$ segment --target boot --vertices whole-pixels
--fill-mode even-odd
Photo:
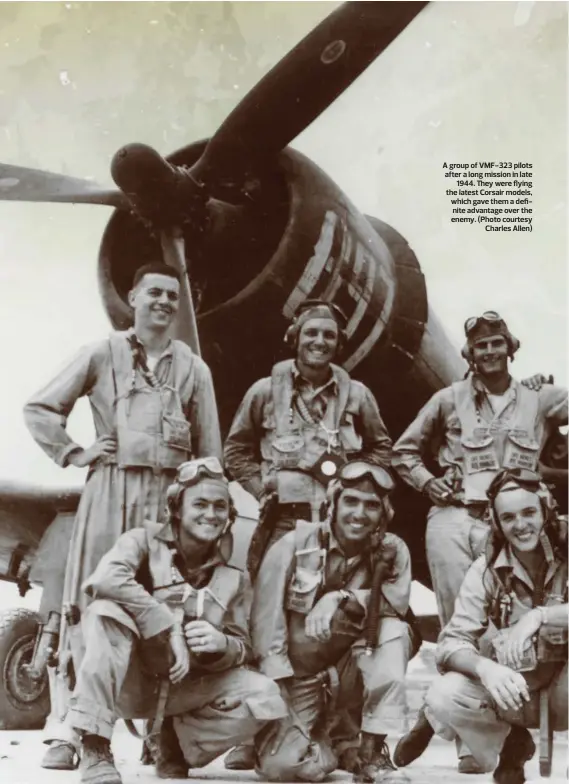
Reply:
[[[517,726],[512,726],[510,732],[505,741],[499,759],[499,763],[493,774],[494,780],[498,784],[525,784],[524,768],[525,763],[533,757],[536,747],[529,731],[525,728]]]
[[[224,762],[225,769],[230,770],[254,770],[256,763],[256,752],[254,746],[242,744],[232,749],[226,756]]]
[[[483,769],[472,755],[466,755],[459,759],[458,772],[462,774],[466,774],[477,775],[485,773],[484,769]]]
[[[155,738],[154,751],[154,755],[157,777],[164,779],[174,779],[187,778],[188,770],[189,766],[185,759],[174,728],[172,717],[166,717],[163,722],[160,732]]]
[[[434,735],[434,731],[427,719],[423,710],[421,710],[414,726],[409,732],[400,739],[396,746],[394,753],[394,762],[399,767],[404,767],[408,765],[418,758],[426,749]]]
[[[115,766],[113,756],[110,747],[110,741],[105,738],[96,735],[84,734],[82,741],[82,752],[79,768],[81,784],[122,784],[122,779]]]
[[[389,784],[409,781],[407,776],[396,768],[391,759],[389,749],[385,739],[386,735],[373,735],[362,731],[362,738],[360,748],[359,758],[354,771],[352,780],[353,784],[372,784],[376,782],[383,784]]]
[[[44,755],[40,764],[41,768],[60,770],[74,770],[78,767],[79,761],[77,752],[73,744],[63,741],[52,741],[49,745]]]

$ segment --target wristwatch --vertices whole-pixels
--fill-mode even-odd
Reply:
[[[338,607],[343,608],[346,603],[351,599],[355,599],[353,592],[343,589],[337,590],[341,598]]]

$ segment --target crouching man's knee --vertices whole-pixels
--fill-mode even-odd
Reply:
[[[272,782],[287,781],[322,782],[337,766],[337,760],[329,744],[324,741],[313,741],[289,718],[269,726],[256,738],[257,762],[257,773],[263,780]]]
[[[468,709],[466,705],[460,696],[468,686],[470,682],[464,675],[454,672],[449,672],[434,679],[426,695],[426,706],[429,712],[439,723],[452,725],[457,708],[463,711]]]

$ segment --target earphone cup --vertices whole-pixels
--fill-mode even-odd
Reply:
[[[294,349],[296,346],[298,330],[293,323],[292,325],[288,327],[284,337],[284,342],[287,347]]]
[[[471,363],[472,359],[472,356],[470,348],[468,344],[465,344],[461,350],[461,355],[467,362]]]

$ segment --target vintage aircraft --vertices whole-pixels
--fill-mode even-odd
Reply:
[[[348,340],[341,364],[374,391],[392,437],[400,433],[434,391],[462,377],[467,368],[429,308],[425,281],[417,258],[405,239],[393,228],[375,217],[363,216],[321,169],[287,145],[351,84],[420,12],[425,2],[349,2],[332,13],[268,73],[235,108],[212,138],[192,144],[164,158],[144,144],[127,145],[115,154],[110,170],[118,189],[109,190],[76,178],[0,164],[0,200],[102,204],[116,208],[104,233],[99,258],[100,293],[113,327],[124,330],[131,324],[127,296],[136,268],[161,255],[184,272],[185,292],[178,322],[178,336],[203,356],[212,370],[224,433],[246,389],[281,357],[282,337],[296,306],[307,297],[321,297],[339,304],[348,316]],[[0,578],[18,584],[22,595],[31,584],[42,584],[50,566],[50,554],[63,545],[81,490],[51,491],[5,483],[0,489]],[[0,687],[0,727],[41,725],[48,706],[44,669],[38,666],[37,617],[28,611],[12,610],[0,622],[0,660],[4,677]],[[424,550],[425,502],[419,495],[399,487],[395,498],[397,530],[410,544],[416,578],[429,585]],[[556,445],[546,462],[564,468],[564,450]],[[37,677],[30,677],[31,658]]]

